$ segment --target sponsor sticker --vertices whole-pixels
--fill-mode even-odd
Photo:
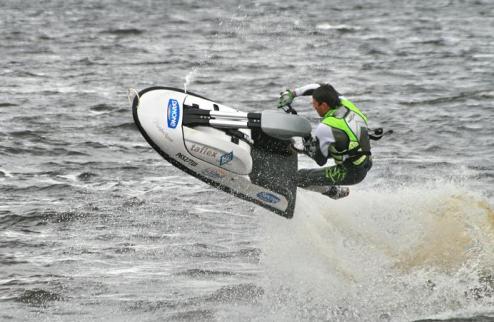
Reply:
[[[208,177],[215,179],[223,179],[226,175],[227,174],[223,171],[218,169],[210,168],[203,170],[201,173]]]
[[[206,146],[194,143],[190,148],[190,151],[198,153],[208,157],[212,159],[216,159],[219,153],[218,152],[218,151],[212,149]]]
[[[232,161],[234,157],[233,151],[230,152],[225,154],[223,154],[220,158],[220,166],[228,163]]]
[[[187,163],[192,166],[194,166],[194,167],[198,165],[199,164],[190,158],[186,156],[179,152],[179,153],[176,154],[176,157],[180,159],[186,163]]]
[[[259,192],[258,194],[257,192],[257,197],[261,200],[266,202],[275,204],[279,202],[280,200],[280,198],[269,192]]]
[[[169,128],[174,129],[177,127],[179,119],[180,119],[180,107],[178,101],[174,99],[169,99],[168,103],[167,114],[167,123]]]

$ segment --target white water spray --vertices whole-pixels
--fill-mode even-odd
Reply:
[[[448,311],[472,310],[475,315],[475,306],[488,307],[493,304],[490,285],[481,280],[491,278],[494,253],[491,246],[494,241],[494,210],[482,197],[469,194],[462,188],[452,185],[429,187],[427,195],[423,191],[423,187],[408,187],[391,191],[368,192],[355,190],[354,196],[334,202],[330,201],[315,193],[299,191],[295,216],[289,223],[273,216],[263,216],[263,225],[266,229],[267,237],[263,245],[263,255],[262,262],[267,274],[265,284],[267,308],[266,313],[278,317],[285,314],[285,320],[308,320],[312,319],[333,320],[411,320]]]
[[[195,68],[191,70],[185,77],[184,89],[185,95],[187,92],[187,87],[193,82],[198,70],[199,69]]]

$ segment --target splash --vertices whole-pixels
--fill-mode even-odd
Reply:
[[[493,286],[485,282],[492,280],[494,259],[494,213],[493,207],[479,195],[470,194],[466,189],[450,185],[427,187],[427,194],[422,187],[401,187],[395,190],[366,192],[353,189],[350,197],[334,202],[316,193],[299,190],[294,220],[288,221],[272,216],[262,216],[267,237],[263,247],[262,261],[267,275],[265,283],[267,302],[273,315],[286,314],[289,320],[297,319],[396,320],[411,320],[452,309],[466,310],[471,306],[487,308],[494,304]]]
[[[185,77],[184,90],[185,93],[187,93],[187,89],[188,87],[194,80],[198,71],[198,69],[197,68],[193,68]]]
[[[399,254],[396,267],[408,272],[416,268],[425,268],[430,267],[451,273],[457,271],[464,265],[481,259],[484,265],[493,265],[494,253],[491,251],[492,247],[485,248],[494,242],[493,211],[485,201],[480,201],[469,195],[440,196],[436,204],[422,213],[420,218],[423,222],[424,229],[419,232],[422,237],[418,243],[409,247],[409,249]]]

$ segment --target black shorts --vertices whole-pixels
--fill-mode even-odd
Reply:
[[[372,167],[372,161],[369,157],[360,165],[355,165],[349,161],[343,163],[328,167],[312,169],[301,169],[297,171],[297,186],[300,187],[336,185],[353,185],[361,182],[366,177],[367,173]]]

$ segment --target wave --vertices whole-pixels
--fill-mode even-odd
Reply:
[[[87,153],[74,150],[69,150],[64,148],[56,147],[57,148],[49,147],[41,147],[37,146],[33,147],[25,148],[18,147],[0,146],[0,154],[9,155],[13,154],[15,155],[19,155],[23,154],[37,156],[89,156]]]
[[[233,303],[242,302],[248,302],[253,303],[257,302],[261,298],[265,291],[260,287],[252,283],[243,283],[241,284],[224,286],[214,292],[210,295],[203,298],[202,301],[209,302]]]
[[[84,65],[85,66],[107,66],[110,64],[106,62],[101,60],[96,61],[95,59],[91,59],[91,58],[86,57],[75,61],[75,63]],[[86,75],[90,75],[89,73],[85,73]]]
[[[316,24],[316,29],[321,30],[335,30],[342,33],[349,33],[361,31],[364,28],[360,27],[351,25],[341,24],[337,25],[333,25],[328,23],[322,23],[317,25]]]
[[[91,106],[90,109],[91,111],[96,112],[110,112],[118,108],[114,107],[116,106],[112,106],[108,104],[106,104],[102,103],[104,104],[99,104]]]
[[[231,251],[220,246],[203,244],[199,243],[194,243],[190,249],[187,248],[188,256],[198,258],[224,259],[233,258],[244,258],[250,262],[259,263],[261,255],[261,250],[258,248],[243,248],[236,251]]]
[[[9,172],[4,169],[0,169],[0,178],[12,177],[13,175]]]
[[[70,222],[84,217],[87,215],[85,212],[67,211],[43,210],[34,209],[20,214],[8,211],[4,211],[0,212],[0,229],[10,228],[19,226],[23,228],[44,225],[49,222],[54,223]],[[29,246],[29,244],[24,245],[18,244],[22,242],[16,240],[17,245],[12,245],[17,247],[24,246]]]
[[[125,130],[138,131],[137,127],[134,122],[127,122],[119,124],[116,125],[104,127],[105,131],[109,131],[111,132],[114,130]]]
[[[15,256],[11,255],[4,254],[0,254],[0,265],[4,266],[13,265],[26,264],[29,262],[25,260],[18,260]],[[19,284],[14,281],[11,281],[6,283],[2,282],[1,286],[9,286],[17,284]],[[4,247],[4,243],[1,243],[2,247]],[[18,247],[17,243],[15,246]],[[0,228],[1,230],[1,225]]]
[[[129,303],[126,307],[126,310],[133,311],[155,312],[156,311],[161,309],[165,309],[169,310],[177,308],[180,305],[174,301],[159,300],[157,301],[148,301],[140,300],[142,301],[137,301]]]
[[[0,107],[11,107],[18,106],[18,104],[7,102],[1,102],[0,105]]]
[[[45,218],[43,216],[39,214],[33,215],[18,215],[9,211],[3,211],[1,212],[0,213],[0,229],[3,229],[11,227],[17,225],[17,224],[26,222],[33,223],[37,224],[38,223]]]
[[[13,193],[26,193],[49,192],[66,192],[72,189],[77,188],[69,184],[61,183],[49,183],[51,184],[23,186],[7,185],[3,186],[0,191],[4,192]]]
[[[187,310],[182,312],[175,313],[170,316],[170,320],[173,321],[211,321],[215,320],[215,316],[214,311],[205,309],[195,309],[191,310]]]
[[[106,34],[110,34],[120,36],[127,36],[140,35],[144,33],[145,31],[140,29],[134,28],[119,28],[117,29],[110,29],[102,31],[99,33]]]
[[[15,298],[16,301],[27,304],[37,306],[42,306],[47,304],[53,301],[60,301],[64,298],[59,294],[54,292],[36,288],[35,289],[29,290],[24,291],[21,295]]]
[[[20,131],[16,131],[8,132],[7,135],[12,138],[17,139],[30,140],[31,142],[38,143],[50,142],[50,140],[43,136],[47,134],[47,133],[48,132],[44,131],[22,130],[18,130]]]
[[[90,172],[84,172],[77,175],[77,179],[80,181],[84,181],[85,182],[90,181],[96,177],[98,177],[98,174]]]
[[[237,275],[233,272],[227,271],[205,270],[207,269],[188,269],[188,270],[176,273],[175,275],[180,276],[185,276],[193,278],[210,278],[220,276],[230,276]]]
[[[486,90],[480,90],[476,91],[471,91],[461,92],[457,94],[453,95],[440,97],[423,99],[421,100],[419,99],[411,101],[401,101],[398,103],[409,106],[422,105],[435,105],[454,102],[465,102],[468,100],[475,100],[475,99],[479,101],[484,100],[491,100],[494,96],[492,91]]]

